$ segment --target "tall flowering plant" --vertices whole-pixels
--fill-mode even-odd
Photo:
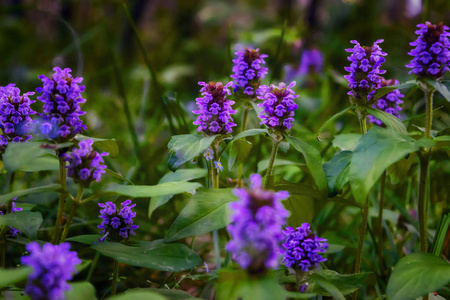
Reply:
[[[131,211],[137,204],[131,204],[131,200],[127,200],[121,203],[121,207],[119,210],[114,203],[109,201],[105,204],[101,203],[98,204],[101,209],[99,217],[102,219],[101,225],[96,226],[101,229],[100,234],[104,235],[98,240],[101,242],[105,241],[106,239],[114,241],[120,241],[128,239],[130,236],[135,235],[134,230],[138,228],[138,225],[133,224],[133,218],[136,217],[136,212]]]
[[[246,48],[243,52],[236,52],[237,58],[233,59],[233,66],[232,70],[233,74],[230,76],[233,80],[233,88],[235,93],[240,92],[244,94],[250,99],[256,99],[256,92],[258,89],[262,80],[268,72],[268,68],[264,67],[266,63],[264,59],[268,57],[268,55],[259,53],[259,49],[250,49]]]

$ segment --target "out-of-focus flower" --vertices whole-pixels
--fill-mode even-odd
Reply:
[[[268,72],[268,68],[261,66],[265,64],[264,58],[269,57],[265,54],[259,54],[259,49],[250,49],[246,48],[243,52],[236,52],[237,58],[232,60],[234,64],[232,70],[234,74],[230,76],[234,80],[233,84],[234,92],[242,91],[245,94],[250,98],[255,98],[256,94],[255,93],[259,87],[262,80]]]
[[[25,291],[32,300],[60,300],[65,299],[64,293],[71,288],[67,281],[72,279],[72,275],[76,270],[75,266],[82,262],[78,257],[76,252],[70,250],[70,243],[63,243],[58,245],[46,244],[41,248],[37,242],[31,242],[25,247],[30,254],[21,258],[21,262],[31,267],[32,272],[28,279]]]
[[[199,132],[203,132],[207,135],[211,136],[217,134],[224,134],[232,132],[232,127],[236,126],[232,119],[231,115],[237,112],[231,108],[235,101],[227,100],[226,96],[231,94],[229,89],[233,82],[228,82],[225,86],[220,82],[216,83],[212,82],[207,83],[203,82],[198,82],[202,87],[200,90],[202,97],[196,99],[199,110],[192,111],[193,113],[199,115],[197,120],[192,123],[199,126],[197,130]]]
[[[22,208],[18,207],[16,207],[16,205],[14,201],[17,200],[17,197],[16,197],[12,199],[12,204],[11,213],[17,212],[18,211],[22,211]],[[12,227],[10,227],[9,234],[11,234],[11,236],[15,237],[19,234],[21,234],[21,231],[16,229]],[[0,205],[0,215],[4,215],[7,214],[7,206],[5,205]]]
[[[208,148],[204,153],[204,156],[207,161],[209,161],[213,159],[214,157],[214,153],[212,149]]]
[[[371,107],[384,111],[397,117],[398,118],[400,117],[399,112],[403,109],[399,106],[404,102],[400,99],[404,97],[397,88],[395,89],[377,100]],[[385,80],[383,77],[381,82],[380,87],[390,86],[400,84],[396,79]],[[374,123],[380,126],[383,122],[371,115],[368,116],[369,122]]]
[[[250,176],[250,189],[234,189],[233,193],[239,197],[238,201],[230,203],[230,207],[233,212],[231,224],[226,227],[231,236],[231,240],[227,243],[226,248],[241,267],[248,270],[251,273],[260,273],[267,269],[273,269],[278,267],[280,248],[280,244],[284,237],[282,231],[282,227],[290,213],[283,206],[280,201],[289,197],[289,193],[284,191],[276,192],[276,193],[262,189],[262,180],[260,174],[254,174]]]
[[[323,55],[318,49],[314,48],[312,49],[305,49],[302,54],[300,64],[298,71],[299,76],[300,75],[304,75],[310,73],[318,73],[322,72],[323,62]]]
[[[121,203],[120,211],[113,202],[108,201],[106,204],[100,203],[98,204],[101,208],[99,217],[102,218],[102,223],[96,227],[103,229],[99,232],[104,236],[99,239],[100,243],[106,240],[119,241],[126,239],[135,234],[134,230],[140,226],[133,224],[133,219],[137,214],[131,210],[137,205],[135,204],[131,204],[131,200],[127,200]]]

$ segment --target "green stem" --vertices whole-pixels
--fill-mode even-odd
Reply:
[[[55,225],[52,238],[51,241],[52,244],[56,244],[58,240],[61,230],[61,220],[64,212],[66,199],[66,174],[65,161],[63,157],[59,157],[59,175],[60,183],[62,191],[60,193],[59,197],[58,208]]]
[[[273,145],[269,162],[269,164],[266,175],[266,179],[264,187],[266,189],[268,189],[270,185],[274,164],[276,157],[278,151],[279,145],[281,142],[281,140],[274,138],[273,139]]]
[[[434,90],[425,89],[424,91],[426,100],[426,116],[425,133],[427,138],[431,138],[431,131],[433,115],[433,98]]]
[[[249,110],[250,110],[248,106],[244,103],[243,105],[244,107],[243,116],[241,132],[245,131],[246,129],[247,122],[248,120]]]
[[[117,290],[117,286],[119,271],[119,262],[115,260],[114,259],[114,264],[113,279],[111,289],[112,289],[111,296],[117,295],[116,294]]]
[[[98,260],[100,256],[100,252],[96,251],[96,253],[93,260],[88,272],[88,274],[86,278],[86,281],[90,281],[91,278],[98,261]]]
[[[381,183],[379,197],[379,210],[377,222],[378,234],[378,244],[377,251],[379,267],[381,276],[383,276],[384,272],[383,257],[382,253],[383,251],[383,242],[382,244],[383,238],[383,228],[382,224],[383,218],[383,213],[385,192],[386,176],[386,171],[384,171],[381,178]]]
[[[212,188],[215,189],[219,188],[219,180],[218,171],[214,164],[214,161],[218,161],[218,144],[214,143],[212,147],[214,154],[214,158],[211,162],[211,166],[212,170],[211,174],[212,178]],[[219,240],[218,231],[214,229],[213,234],[213,239],[214,249],[216,257],[217,270],[220,270],[221,266],[221,261],[219,244]]]
[[[0,226],[1,230],[0,231],[0,268],[4,268],[6,264],[6,258],[7,244],[6,235],[9,229],[9,226],[4,225],[6,226]],[[10,174],[8,186],[8,191],[10,194],[13,190],[13,186],[15,178],[15,171]],[[12,199],[8,201],[7,207],[6,214],[8,214],[12,212]]]
[[[429,159],[428,155],[420,156],[420,162],[419,185],[419,194],[418,205],[419,223],[420,243],[420,247],[422,252],[427,252],[427,237],[426,233],[427,223],[427,194],[426,190],[427,190],[426,186],[429,167]]]
[[[72,208],[64,228],[61,238],[60,243],[63,243],[67,237],[68,233],[74,217],[78,209],[81,204],[81,201],[83,193],[83,188],[80,184],[77,195],[74,202],[73,203]]]

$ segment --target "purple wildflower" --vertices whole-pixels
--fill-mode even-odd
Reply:
[[[259,273],[267,269],[272,269],[277,268],[280,249],[280,244],[283,239],[282,227],[290,213],[283,206],[280,201],[289,197],[289,193],[285,191],[275,192],[263,190],[262,185],[262,180],[260,174],[252,174],[250,177],[250,189],[234,189],[233,193],[240,198],[237,202],[230,203],[230,207],[233,212],[231,224],[226,227],[232,238],[227,244],[226,248],[241,267],[248,270],[251,273]]]
[[[44,103],[43,108],[43,113],[39,114],[42,118],[42,122],[40,126],[41,133],[50,139],[59,142],[65,142],[71,140],[76,134],[88,129],[79,116],[86,114],[81,109],[79,104],[87,101],[83,98],[81,94],[85,90],[85,85],[79,85],[83,81],[82,77],[73,78],[70,73],[72,69],[66,68],[63,70],[58,67],[53,68],[55,72],[50,79],[44,75],[40,75],[39,78],[43,83],[43,87],[38,87],[36,91],[43,94],[36,98]]]
[[[70,243],[63,243],[58,245],[46,244],[41,248],[37,242],[31,242],[25,247],[31,254],[21,258],[21,262],[31,267],[32,272],[28,279],[25,291],[32,300],[42,300],[46,299],[55,300],[65,299],[64,292],[71,289],[67,281],[72,279],[72,275],[76,270],[75,266],[82,262],[77,256],[77,252],[70,251]]]
[[[304,223],[295,230],[291,227],[287,227],[285,231],[283,231],[286,237],[285,242],[281,245],[285,248],[282,250],[283,258],[283,262],[287,267],[291,267],[295,269],[300,269],[304,272],[307,272],[313,269],[319,269],[320,263],[327,260],[320,255],[328,248],[328,244],[326,243],[326,239],[320,238],[314,235],[315,234],[311,232],[309,223]]]
[[[391,92],[388,93],[384,96],[378,99],[377,102],[372,105],[372,107],[386,112],[395,116],[398,118],[400,117],[399,113],[402,109],[399,105],[404,102],[400,99],[404,97],[397,88]],[[395,85],[399,83],[396,79],[385,80],[383,77],[381,82],[380,87]],[[368,117],[370,123],[374,123],[380,126],[384,123],[370,114]]]
[[[101,208],[99,217],[102,218],[102,223],[96,227],[103,229],[99,232],[104,236],[98,240],[102,242],[107,239],[115,241],[120,241],[124,239],[128,239],[130,235],[135,235],[134,230],[140,226],[133,224],[133,219],[137,214],[131,210],[137,205],[135,204],[131,204],[131,200],[127,200],[122,202],[120,210],[119,210],[114,203],[109,201],[104,204],[100,203],[98,204]]]
[[[217,170],[223,171],[223,166],[220,162],[216,161],[214,161],[214,164],[215,168],[219,169]]]
[[[262,80],[268,72],[268,68],[261,66],[265,64],[264,58],[269,56],[265,54],[259,54],[259,49],[250,49],[246,48],[243,52],[236,52],[237,58],[232,60],[234,64],[232,70],[234,74],[230,76],[234,81],[233,87],[235,93],[241,91],[250,98],[255,98],[256,94],[255,93],[259,87]]]
[[[309,49],[305,49],[302,54],[300,64],[298,71],[298,75],[303,75],[311,73],[319,73],[322,71],[323,61],[323,55],[318,49],[314,48],[310,50]]]
[[[195,99],[200,110],[194,110],[193,113],[199,115],[196,121],[193,122],[194,125],[199,125],[197,132],[203,131],[207,135],[224,134],[232,132],[232,127],[236,126],[232,119],[231,115],[237,112],[231,108],[235,101],[227,100],[226,96],[230,94],[229,88],[232,84],[232,82],[227,83],[225,86],[220,82],[216,83],[212,82],[207,83],[203,82],[198,82],[202,87],[200,90],[202,97]]]
[[[268,86],[262,85],[257,92],[259,96],[257,98],[265,101],[257,105],[263,108],[263,114],[259,116],[262,121],[261,124],[265,124],[266,126],[275,130],[287,132],[291,129],[294,119],[294,112],[298,107],[294,100],[294,99],[298,97],[292,89],[297,82],[293,81],[287,86],[282,81],[278,86],[272,85]]]
[[[415,74],[419,77],[427,77],[435,79],[442,77],[445,72],[449,70],[450,64],[450,43],[449,39],[450,35],[447,31],[449,28],[441,23],[434,25],[427,21],[425,24],[418,24],[419,29],[415,33],[420,36],[413,42],[409,44],[416,47],[408,53],[410,55],[414,57],[406,67],[413,69],[408,74]]]
[[[81,183],[84,187],[88,187],[94,180],[98,182],[100,181],[102,174],[106,173],[103,157],[108,155],[108,153],[104,152],[100,154],[92,149],[93,142],[91,139],[87,139],[87,140],[79,142],[79,148],[74,148],[71,153],[64,153],[63,156],[66,162],[69,162],[69,166],[65,166],[68,170],[68,176],[74,179],[75,183]]]
[[[351,96],[351,102],[356,101],[357,103],[365,105],[367,100],[369,102],[373,100],[373,96],[381,81],[380,75],[385,73],[385,70],[380,69],[381,65],[385,60],[383,56],[388,55],[377,45],[384,41],[381,39],[373,43],[371,47],[366,46],[362,47],[355,39],[350,42],[356,45],[352,48],[345,50],[351,53],[350,57],[347,58],[351,62],[350,67],[345,67],[346,72],[347,70],[351,74],[344,76],[349,82],[348,87],[352,90],[347,93]]]
[[[19,211],[22,211],[22,208],[18,207],[16,207],[16,205],[14,201],[17,200],[17,197],[16,197],[12,199],[12,203],[11,212],[12,213]],[[21,231],[16,229],[12,227],[10,227],[9,233],[12,237],[16,237],[19,234],[21,234]],[[4,215],[7,214],[8,208],[6,205],[0,205],[0,215]]]
[[[15,87],[15,84],[9,84],[5,87],[0,87],[0,129],[4,132],[0,136],[0,157],[4,152],[9,142],[24,142],[29,140],[33,137],[28,134],[31,128],[32,120],[30,116],[36,113],[29,106],[36,101],[30,100],[29,96],[34,95],[34,92],[28,92],[21,95],[19,88]]]
[[[214,153],[212,149],[209,148],[205,150],[204,155],[205,159],[208,161],[212,160],[214,157]]]

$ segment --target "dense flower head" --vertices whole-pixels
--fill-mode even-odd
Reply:
[[[246,48],[243,52],[236,52],[237,58],[233,60],[233,66],[232,70],[234,74],[229,77],[234,79],[233,87],[235,92],[241,91],[245,94],[251,98],[255,98],[256,94],[255,93],[259,87],[262,80],[268,72],[268,68],[261,66],[265,64],[264,58],[269,56],[265,54],[259,54],[259,49],[250,49]]]
[[[35,94],[32,92],[28,92],[21,95],[20,89],[14,86],[16,84],[9,84],[4,87],[0,87],[0,128],[4,134],[0,134],[0,158],[6,149],[8,143],[24,142],[29,140],[33,137],[29,133],[31,129],[32,121],[30,116],[36,112],[31,109],[30,105],[35,102],[28,97]]]
[[[357,102],[362,101],[372,101],[376,89],[378,88],[381,81],[380,75],[385,73],[385,70],[381,70],[380,67],[385,60],[383,56],[388,55],[382,51],[379,45],[383,40],[379,39],[370,46],[361,46],[355,39],[350,42],[356,45],[353,48],[345,49],[352,54],[347,58],[351,62],[350,67],[345,67],[346,72],[347,70],[351,74],[343,76],[348,80],[348,86],[351,90],[347,93]]]
[[[273,269],[278,266],[280,249],[280,244],[283,239],[282,227],[290,213],[283,206],[280,201],[289,197],[289,193],[284,191],[277,192],[267,191],[262,188],[262,177],[258,174],[254,174],[250,176],[250,189],[234,189],[233,192],[239,198],[238,201],[230,203],[230,208],[233,212],[231,224],[226,227],[232,238],[225,247],[231,253],[233,258],[242,268],[246,269],[251,273],[259,273],[267,269]]]
[[[193,122],[194,125],[199,125],[197,132],[201,131],[208,135],[232,133],[232,127],[236,126],[232,119],[231,115],[237,112],[231,108],[235,101],[227,100],[226,96],[231,94],[229,89],[233,82],[230,82],[224,85],[220,82],[215,83],[211,82],[208,83],[202,82],[197,83],[202,87],[200,90],[202,97],[196,98],[196,102],[200,110],[194,110],[193,113],[199,115],[196,121]]]
[[[283,232],[286,237],[285,241],[282,245],[285,250],[282,250],[283,258],[283,263],[288,267],[302,270],[303,272],[307,272],[313,269],[319,269],[320,263],[327,260],[320,255],[324,253],[328,247],[325,239],[317,237],[311,232],[309,223],[304,223],[295,229],[288,227]]]
[[[398,118],[400,117],[399,112],[403,109],[399,106],[404,102],[400,99],[404,97],[397,88],[395,89],[377,100],[371,107],[384,111],[397,117]],[[396,79],[385,80],[383,77],[381,82],[380,87],[390,86],[400,84]],[[380,126],[384,123],[370,114],[368,117],[370,123],[374,123]]]
[[[75,266],[82,262],[78,257],[76,252],[70,250],[70,243],[64,243],[57,245],[53,245],[49,243],[45,244],[42,248],[37,242],[31,242],[25,247],[30,254],[21,258],[21,262],[31,267],[32,272],[28,279],[25,291],[32,300],[56,300],[65,299],[64,293],[71,288],[67,281],[72,279],[72,275],[76,270]]]
[[[49,139],[59,142],[64,142],[72,139],[76,134],[88,129],[79,116],[86,114],[80,107],[80,103],[87,102],[80,93],[84,92],[85,86],[80,84],[83,80],[82,76],[73,78],[71,74],[71,69],[67,68],[63,69],[56,67],[52,70],[56,72],[49,78],[44,75],[40,75],[39,78],[43,83],[43,87],[38,87],[36,91],[43,94],[36,98],[44,103],[43,108],[43,113],[38,114],[43,118],[40,127],[40,132]]]
[[[295,86],[296,82],[292,81],[288,86],[282,82],[277,86],[273,84],[269,86],[262,85],[257,92],[258,94],[258,99],[264,100],[263,102],[258,104],[258,106],[263,107],[263,113],[259,116],[262,121],[261,124],[265,124],[266,126],[275,130],[286,132],[290,130],[293,124],[295,112],[294,112],[298,107],[294,100],[294,99],[298,97],[292,89]]]
[[[420,29],[415,32],[419,37],[409,45],[416,47],[408,53],[410,55],[414,57],[406,67],[413,69],[408,74],[415,74],[419,77],[427,77],[435,79],[442,77],[445,72],[449,70],[450,64],[450,43],[449,39],[450,35],[447,31],[449,28],[441,23],[434,25],[427,21],[425,24],[419,24],[416,26]]]
[[[22,211],[22,208],[18,207],[16,207],[16,205],[14,201],[17,200],[17,197],[16,197],[12,199],[12,203],[11,212],[12,213],[19,211]],[[15,237],[19,234],[21,234],[21,231],[16,229],[12,227],[10,227],[9,234],[14,237]],[[0,215],[4,215],[7,214],[8,209],[7,205],[0,205]]]
[[[93,142],[91,139],[87,139],[78,143],[79,148],[74,148],[71,153],[63,153],[64,160],[70,164],[66,167],[68,170],[68,176],[73,178],[75,183],[81,183],[84,187],[88,187],[94,180],[98,182],[100,181],[101,177],[105,172],[106,166],[104,163],[103,156],[107,156],[109,154],[105,152],[100,154],[92,148]]]
[[[298,72],[299,75],[303,75],[311,73],[319,73],[322,71],[323,61],[323,55],[318,49],[314,48],[312,49],[305,49],[302,54],[299,67]]]
[[[102,218],[102,223],[96,227],[101,228],[100,234],[104,235],[98,240],[102,242],[106,240],[119,241],[126,239],[130,236],[135,234],[134,230],[140,226],[133,224],[133,219],[137,214],[131,210],[137,205],[135,204],[131,204],[131,200],[127,200],[121,203],[121,207],[119,210],[114,203],[109,201],[105,204],[101,203],[98,204],[101,208],[99,217]]]

